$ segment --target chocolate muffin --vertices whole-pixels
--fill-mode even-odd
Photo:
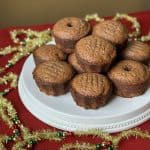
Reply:
[[[127,59],[134,60],[145,63],[145,64],[149,64],[148,63],[150,60],[150,46],[148,44],[138,41],[134,41],[130,42],[126,48],[122,51],[121,55],[123,59]]]
[[[42,46],[34,50],[33,55],[34,60],[36,65],[38,65],[38,64],[43,62],[53,60],[51,61],[58,60],[65,60],[66,58],[66,54],[61,51],[58,47],[55,46],[57,45],[45,45],[43,46]]]
[[[73,53],[69,55],[68,60],[68,61],[78,73],[83,73],[84,71],[85,73],[84,68],[82,68],[80,64],[78,62],[76,58],[76,57],[75,53]]]
[[[150,73],[147,66],[139,62],[138,62],[131,60],[124,60],[120,62],[115,66],[108,72],[108,76],[113,83],[114,85],[116,94],[120,96],[128,98],[137,96],[143,94],[148,87],[149,77],[150,77]]]
[[[127,29],[126,28],[121,22],[113,20],[105,20],[107,21],[103,21],[95,25],[93,29],[93,35],[96,35],[109,41],[118,46],[124,44],[128,37]]]
[[[77,42],[76,47],[76,48],[75,52],[76,56],[78,62],[81,66],[87,72],[105,72],[107,71],[109,67],[112,63],[116,56],[116,52],[115,48],[111,43],[104,39],[98,37],[98,36],[91,35],[84,38]]]
[[[88,35],[91,30],[90,24],[87,22],[79,18],[73,17],[68,17],[60,20],[54,25],[53,31],[52,33],[55,39],[56,44],[66,53],[72,53],[74,51],[74,47],[77,41],[84,37],[84,36]]]
[[[78,105],[87,109],[95,109],[100,107],[106,104],[108,101],[111,95],[112,88],[111,83],[105,76],[97,73],[81,73],[83,74],[79,74],[72,80],[71,85],[71,93],[77,105]]]
[[[53,95],[55,96],[65,94],[69,89],[69,81],[72,79],[74,71],[73,70],[71,66],[67,63],[63,61],[47,61],[43,63],[41,63],[34,69],[33,73],[33,77],[35,80],[40,90],[48,95]]]

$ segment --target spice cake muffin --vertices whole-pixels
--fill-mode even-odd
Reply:
[[[120,62],[115,66],[108,72],[108,76],[113,83],[114,85],[116,94],[120,96],[128,98],[137,96],[143,94],[148,87],[149,80],[150,74],[150,73],[147,66],[139,62],[131,60],[124,60]]]
[[[66,53],[72,53],[74,51],[74,47],[77,41],[89,34],[90,30],[91,32],[91,27],[89,23],[79,18],[73,17],[67,17],[62,19],[55,23],[52,33],[55,39],[56,44]]]
[[[78,62],[76,58],[76,57],[75,53],[73,53],[69,55],[68,60],[68,61],[78,73],[81,73],[86,72],[84,70]]]
[[[67,63],[63,61],[47,61],[43,63],[41,63],[38,65],[36,67],[33,72],[33,77],[40,90],[48,95],[55,95],[53,96],[65,94],[69,89],[69,81],[72,79],[74,72],[71,66]]]
[[[115,48],[111,43],[104,39],[98,37],[98,36],[91,35],[86,37],[85,37],[81,39],[81,40],[77,42],[76,46],[76,50],[75,51],[76,57],[78,62],[81,66],[87,72],[106,72],[114,60],[116,56],[116,52]]]
[[[123,45],[127,40],[128,35],[126,27],[120,22],[119,21],[111,20],[105,20],[107,21],[103,21],[97,24],[93,27],[93,35],[96,35],[109,41],[116,45]]]
[[[34,60],[36,65],[38,65],[38,64],[43,62],[53,60],[51,61],[58,60],[65,60],[66,58],[66,54],[61,51],[58,47],[55,46],[57,45],[45,45],[43,46],[42,46],[34,50],[33,55]]]
[[[122,58],[125,59],[135,60],[141,62],[145,63],[146,65],[150,60],[150,46],[148,44],[138,41],[133,41],[129,43],[128,44],[128,45],[121,53]]]
[[[75,76],[71,83],[71,93],[77,105],[78,105],[85,108],[86,109],[96,109],[106,104],[108,101],[111,95],[112,88],[111,83],[105,76],[97,73],[84,73],[80,74],[77,74],[79,75]]]

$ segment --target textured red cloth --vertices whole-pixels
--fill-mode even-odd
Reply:
[[[54,128],[47,125],[43,123],[37,119],[30,113],[27,110],[22,103],[20,99],[18,94],[18,90],[15,90],[10,92],[7,96],[7,98],[11,101],[19,115],[19,117],[22,123],[29,128],[34,131],[35,130],[46,129],[50,129],[54,130]],[[36,145],[33,149],[40,150],[58,150],[63,143],[73,142],[80,141],[84,141],[94,143],[96,143],[101,142],[96,138],[94,139],[90,137],[83,137],[79,138],[75,137],[71,136],[73,137],[66,138],[63,142],[42,141]],[[127,139],[129,140],[125,140],[120,143],[119,148],[121,150],[150,150],[150,141],[144,139],[136,138],[138,139],[132,138]],[[25,27],[12,27],[5,29],[1,29],[0,32],[0,48],[7,46],[10,44],[13,44],[11,40],[8,32],[14,29],[21,29],[21,28],[25,29],[30,28],[36,30],[43,30],[49,28],[53,26],[50,24],[46,25],[31,26]],[[136,16],[138,20],[141,24],[142,30],[142,34],[147,34],[150,30],[150,11],[145,12],[136,13],[132,14],[132,15]],[[10,69],[7,71],[11,71],[18,74],[20,73],[22,66],[25,60],[25,58],[23,58],[23,59]],[[0,134],[3,134],[10,133],[10,129],[1,121],[0,122]],[[143,129],[141,130],[146,130],[150,131],[150,121],[148,121],[137,127]],[[7,55],[9,56],[0,57],[0,66],[3,66],[6,62],[11,56],[12,55]],[[8,149],[11,149],[11,145],[8,145]],[[1,85],[0,89],[4,88]]]

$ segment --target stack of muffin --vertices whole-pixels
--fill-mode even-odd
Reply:
[[[149,81],[150,75],[149,70],[147,65],[150,59],[150,49],[149,45],[141,42],[135,41],[128,42],[128,35],[127,30],[123,24],[119,21],[109,20],[103,21],[97,24],[92,28],[89,23],[79,18],[73,17],[68,17],[60,20],[55,24],[52,33],[55,39],[56,45],[47,45],[40,47],[33,52],[34,59],[36,66],[33,72],[33,76],[40,90],[49,95],[58,96],[70,91],[76,104],[87,109],[95,109],[100,107],[106,104],[111,98],[112,92],[122,97],[134,97],[143,94],[149,86]]]

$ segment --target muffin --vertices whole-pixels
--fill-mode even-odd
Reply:
[[[55,96],[65,94],[69,89],[69,83],[73,76],[74,71],[73,70],[71,66],[67,63],[63,61],[47,61],[43,63],[41,63],[38,65],[36,67],[33,72],[33,77],[36,83],[40,90],[41,91],[47,94],[47,95],[51,95]]]
[[[71,85],[71,93],[77,105],[78,105],[85,108],[86,109],[96,109],[106,104],[108,101],[111,95],[112,88],[111,83],[105,76],[97,73],[81,73],[83,74],[79,74],[72,80]]]
[[[78,73],[81,73],[86,72],[84,70],[78,62],[76,58],[76,57],[75,53],[73,53],[69,55],[68,60],[68,61]]]
[[[33,55],[34,61],[37,66],[38,64],[43,62],[53,60],[51,61],[60,60],[65,60],[66,58],[66,54],[61,51],[58,47],[55,46],[57,45],[46,45],[42,46],[34,50]]]
[[[124,60],[120,62],[115,66],[108,72],[108,76],[113,83],[115,88],[115,93],[120,96],[123,97],[129,98],[134,97],[140,95],[144,93],[148,87],[148,85],[150,74],[147,66],[139,62],[131,60]]]
[[[79,18],[73,17],[67,17],[62,19],[55,23],[52,33],[55,39],[56,44],[66,53],[72,53],[74,51],[74,47],[77,41],[89,34],[89,33],[91,30],[90,24],[87,22]]]
[[[107,40],[111,42],[115,45],[118,46],[122,45],[127,41],[128,35],[126,27],[120,22],[119,21],[111,20],[105,20],[107,21],[103,21],[95,25],[93,29],[93,33],[91,34],[96,35]]]
[[[121,55],[123,59],[128,59],[138,61],[143,63],[148,64],[148,63],[150,59],[150,46],[148,44],[138,41],[133,41],[131,42],[130,42],[126,48],[122,51]]]
[[[104,39],[98,37],[98,36],[91,35],[84,38],[77,42],[76,46],[76,50],[75,51],[76,57],[78,62],[81,66],[87,72],[106,72],[109,68],[116,56],[116,52],[115,48],[111,43]]]

